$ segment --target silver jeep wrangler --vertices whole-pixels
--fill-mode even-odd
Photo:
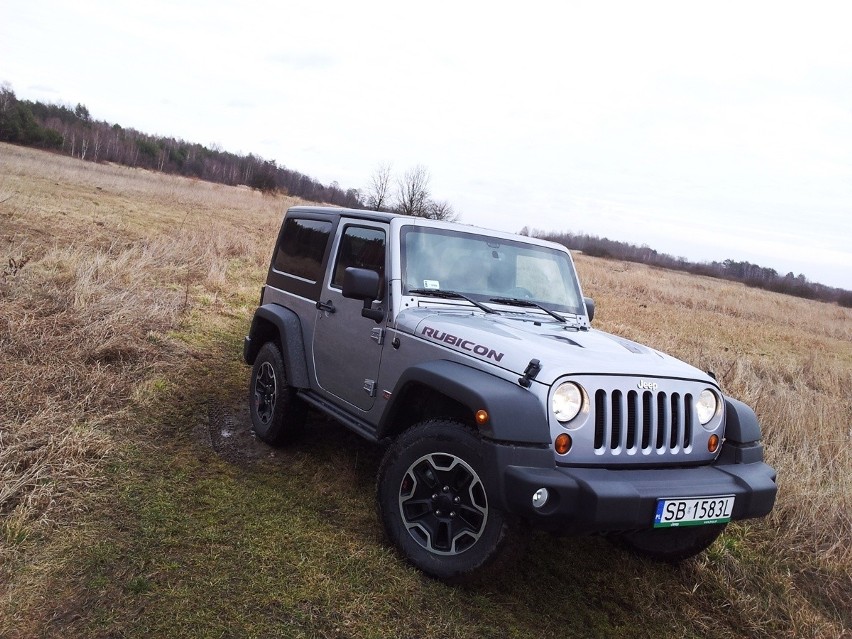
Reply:
[[[364,437],[387,447],[377,477],[377,501],[385,531],[404,557],[427,574],[449,582],[472,579],[498,567],[521,523],[566,534],[604,534],[647,556],[674,563],[700,552],[713,542],[729,521],[764,516],[772,509],[776,494],[775,471],[763,462],[760,427],[751,408],[723,394],[714,378],[676,359],[642,345],[592,329],[594,302],[582,295],[571,256],[564,247],[544,241],[467,226],[378,212],[315,207],[294,207],[285,216],[243,354],[252,369],[249,397],[253,428],[262,440],[282,445],[301,429],[312,406]]]

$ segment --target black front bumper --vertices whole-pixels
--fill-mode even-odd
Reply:
[[[693,467],[612,469],[577,467],[555,467],[550,450],[521,451],[517,448],[497,445],[494,449],[497,473],[504,509],[524,518],[536,527],[573,534],[613,532],[652,528],[658,499],[735,495],[732,520],[765,516],[773,508],[777,490],[774,469],[761,461],[746,463],[727,463],[719,461],[710,465]],[[539,488],[546,488],[549,496],[544,506],[535,509],[532,500],[533,495]]]

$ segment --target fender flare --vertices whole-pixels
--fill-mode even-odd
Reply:
[[[724,397],[726,414],[725,438],[740,443],[747,443],[758,442],[762,436],[761,429],[755,413],[749,406],[742,402],[732,398]]]
[[[277,332],[278,342],[281,348],[289,385],[296,388],[310,388],[307,364],[300,319],[297,314],[288,308],[275,304],[267,304],[256,308],[249,335],[245,338],[244,349],[244,359],[248,364],[252,364],[264,343],[275,337],[267,328],[271,325]]]
[[[490,439],[536,445],[550,445],[550,434],[547,416],[541,402],[534,394],[518,385],[477,369],[450,360],[436,360],[409,367],[400,377],[394,389],[389,403],[378,425],[377,434],[380,439],[392,431],[396,415],[403,409],[407,387],[413,384],[422,384],[458,402],[469,409],[472,417],[479,409],[487,410],[489,417],[488,422],[479,427],[480,432]]]
[[[761,436],[761,430],[756,416],[753,410],[744,403],[732,398],[725,397],[725,439],[720,453],[717,462],[724,464],[734,464],[755,463],[763,461],[763,446],[760,442]],[[775,477],[773,473],[773,481]]]

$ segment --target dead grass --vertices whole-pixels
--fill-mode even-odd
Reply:
[[[148,593],[158,579],[138,550],[139,538],[123,546],[92,538],[83,522],[99,521],[91,495],[111,495],[104,469],[129,462],[129,468],[157,468],[162,443],[138,429],[146,413],[190,392],[180,384],[190,378],[193,392],[242,394],[243,371],[233,354],[221,364],[232,368],[213,374],[209,362],[222,354],[207,340],[220,330],[236,353],[239,333],[247,327],[283,210],[296,200],[115,166],[96,165],[0,144],[0,454],[0,637],[6,627],[22,629],[8,637],[39,635],[47,589],[61,611],[89,605],[99,581],[78,564],[106,566],[130,578],[130,593],[109,591],[109,601],[135,601],[163,613],[152,627],[169,635],[169,592],[197,596],[191,585],[207,583],[210,560],[251,593],[254,581],[271,579],[270,556],[264,556],[260,574],[247,556],[243,565],[223,553],[171,557],[159,570],[171,580],[162,598]],[[725,391],[755,407],[763,426],[768,460],[779,470],[779,505],[768,520],[733,526],[704,558],[672,572],[613,562],[606,569],[661,599],[650,610],[633,598],[628,608],[701,636],[838,636],[852,626],[848,604],[852,597],[852,406],[852,311],[700,277],[577,256],[584,288],[597,302],[596,326],[650,345],[717,373]],[[370,546],[373,522],[368,496],[347,508],[362,537],[345,554],[372,553],[348,587],[352,628],[361,628],[359,619],[386,619],[389,625],[362,632],[340,630],[315,603],[340,598],[330,560],[299,549],[299,597],[288,610],[309,636],[399,634],[399,609],[414,610],[439,597],[449,603],[445,617],[435,608],[421,629],[457,636],[493,635],[479,618],[498,618],[518,636],[554,634],[558,624],[533,615],[516,599],[525,595],[507,584],[474,594],[444,589],[418,580],[383,549]],[[281,498],[277,479],[263,475],[218,498],[205,491],[225,491],[223,478],[209,478],[196,486],[156,481],[157,494],[127,496],[142,522],[142,537],[182,553],[198,533],[226,548],[225,534],[249,534],[260,526],[242,505],[260,490],[271,505]],[[624,583],[611,583],[579,549],[566,559],[590,564],[575,577],[576,593],[554,569],[551,554],[564,551],[564,544],[543,541],[532,555],[527,591],[541,581],[566,590],[579,617],[597,625],[586,635],[629,635],[606,616],[608,597],[618,602],[627,596]],[[337,479],[335,468],[320,465],[332,452],[309,453],[303,471],[284,487],[293,491],[320,476],[324,498],[342,490],[361,495],[371,478]],[[336,531],[323,538],[324,513],[299,507],[320,547],[353,542]],[[201,513],[175,513],[174,493],[187,492],[186,504],[227,504],[197,528],[189,526]],[[111,611],[91,636],[125,635],[129,628]],[[180,433],[190,428],[177,416],[161,427]],[[67,536],[92,548],[85,552],[61,541]],[[505,607],[517,607],[517,622],[501,616]],[[81,571],[82,584],[67,580],[67,570]],[[175,527],[167,543],[159,536],[165,524]],[[734,621],[720,628],[718,614]],[[138,460],[137,447],[154,459]],[[193,455],[179,449],[178,460]],[[405,585],[401,591],[381,583]]]
[[[586,293],[596,297],[599,304],[598,326],[661,349],[718,375],[724,390],[755,408],[764,430],[767,460],[779,470],[780,499],[770,521],[785,546],[820,557],[826,561],[852,567],[852,408],[849,391],[852,386],[852,310],[754,289],[737,284],[631,264],[609,262],[580,256],[578,262]]]
[[[248,269],[261,270],[266,264],[271,235],[283,210],[293,199],[264,197],[254,192],[183,179],[161,180],[161,176],[117,166],[99,166],[2,144],[0,162],[0,256],[7,265],[0,279],[0,505],[3,527],[0,543],[2,567],[13,566],[17,548],[30,536],[47,532],[76,506],[74,496],[91,489],[98,476],[97,467],[120,447],[121,425],[136,387],[171,363],[182,347],[167,335],[196,304],[239,293],[226,288],[226,269],[240,259]]]
[[[820,625],[807,616],[816,593],[849,618],[848,602],[852,600],[852,401],[852,310],[749,288],[742,285],[632,264],[619,263],[578,256],[578,265],[586,294],[595,297],[599,312],[595,323],[602,329],[619,333],[667,352],[717,374],[724,391],[754,407],[763,428],[766,460],[778,470],[779,497],[775,509],[766,521],[749,524],[750,540],[766,558],[768,577],[764,581],[784,590],[778,601],[801,612],[790,619],[797,624],[796,636]],[[748,590],[741,585],[755,579],[754,566],[728,559],[725,564],[731,599],[742,601]],[[763,610],[766,602],[755,593],[754,611]]]

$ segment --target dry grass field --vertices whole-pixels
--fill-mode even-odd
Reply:
[[[295,200],[116,166],[96,165],[28,149],[0,146],[0,638],[189,636],[216,637],[459,637],[548,636],[852,637],[852,311],[690,275],[576,256],[585,292],[597,299],[596,327],[646,343],[716,373],[726,391],[754,407],[763,425],[767,459],[779,472],[779,503],[768,520],[735,524],[704,556],[676,568],[642,561],[598,539],[560,539],[535,534],[526,561],[500,583],[454,590],[425,578],[402,563],[382,540],[371,500],[378,453],[346,431],[317,417],[315,438],[285,451],[257,448],[253,457],[223,454],[207,424],[219,406],[238,416],[249,374],[240,361],[241,339],[248,327],[282,212]]]

